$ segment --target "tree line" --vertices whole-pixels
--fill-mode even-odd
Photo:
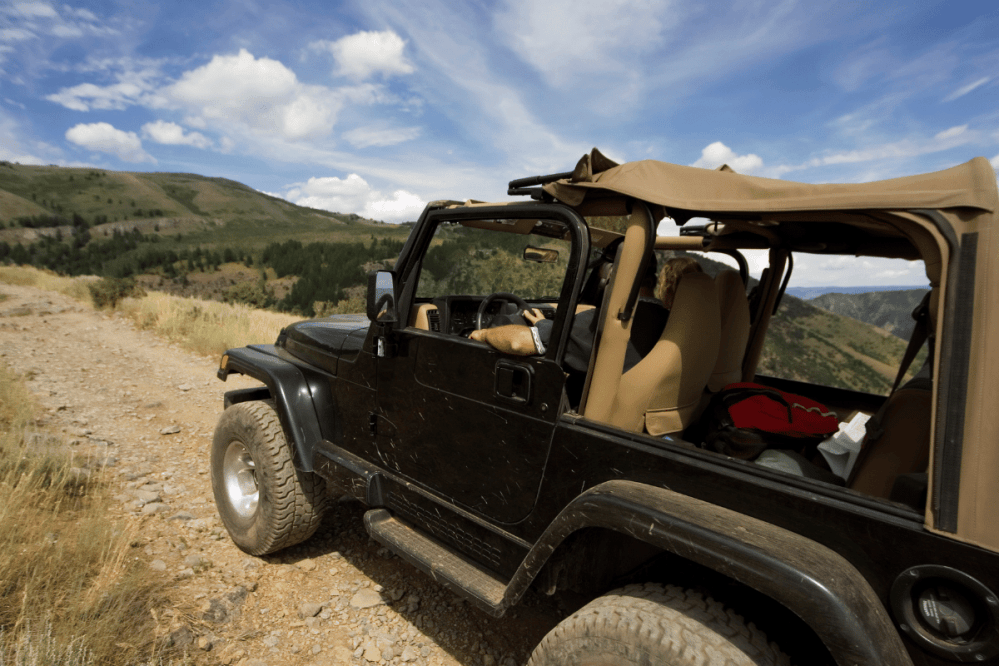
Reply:
[[[75,229],[65,238],[60,234],[43,238],[28,245],[0,242],[0,262],[34,266],[70,276],[91,275],[113,278],[127,278],[142,274],[159,274],[169,279],[185,279],[188,273],[217,271],[223,263],[237,263],[261,269],[272,268],[277,277],[298,276],[288,295],[275,302],[271,299],[267,304],[280,310],[314,317],[316,302],[336,303],[346,298],[346,289],[365,284],[366,270],[376,264],[382,265],[398,256],[404,243],[398,240],[372,238],[368,245],[362,242],[338,244],[325,242],[304,244],[296,240],[268,244],[256,259],[251,252],[230,248],[209,249],[200,247],[173,249],[160,247],[161,237],[154,234],[145,235],[135,229],[123,232],[116,230],[108,240],[91,239],[88,229]]]

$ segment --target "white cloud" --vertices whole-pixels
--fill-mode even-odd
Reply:
[[[417,220],[420,214],[427,204],[416,195],[403,190],[396,190],[390,197],[377,200],[369,201],[365,209],[367,212],[366,216],[376,220],[400,222]]]
[[[990,161],[994,169],[999,170],[999,155],[998,155],[993,158]]]
[[[344,179],[333,177],[310,178],[308,182],[295,186],[286,193],[285,198],[299,205],[342,213],[356,213],[369,218],[393,223],[416,220],[427,203],[414,194],[403,190],[396,190],[390,196],[373,189],[363,178],[356,174],[350,174]]]
[[[257,59],[244,48],[237,55],[225,56],[217,55],[206,65],[187,72],[175,83],[162,92],[166,98],[187,107],[205,120],[228,125],[239,123],[258,133],[277,133],[284,138],[292,141],[322,137],[329,133],[346,96],[322,87],[302,84],[293,72],[278,61],[263,57]],[[352,94],[358,97],[358,91],[353,89]]]
[[[532,0],[509,0],[496,16],[496,24],[514,52],[538,70],[550,85],[563,88],[571,86],[579,80],[592,78],[594,74],[614,73],[634,77],[632,61],[642,54],[657,49],[662,45],[664,33],[677,19],[678,4],[663,0],[648,0],[638,3],[627,0],[558,0],[543,2]]]
[[[133,132],[127,132],[120,130],[105,122],[100,122],[89,124],[79,124],[67,130],[65,135],[67,140],[89,150],[111,154],[126,162],[155,162],[155,159],[144,151],[139,137]]]
[[[84,30],[79,26],[71,24],[59,24],[52,27],[50,33],[55,36],[62,38],[73,38],[82,37],[84,34]]]
[[[338,66],[338,74],[362,80],[379,73],[387,75],[402,75],[412,73],[415,67],[404,57],[405,41],[394,32],[390,31],[375,32],[371,31],[363,31],[334,41],[323,41],[313,42],[310,46],[315,49],[327,50],[333,54]]]
[[[991,77],[983,77],[958,89],[943,99],[942,102],[949,102],[959,98],[971,92],[981,86],[987,83],[991,80]]]
[[[57,12],[48,3],[40,2],[20,2],[14,4],[14,13],[29,18],[54,18],[58,16]]]
[[[142,126],[143,135],[160,144],[175,145],[188,145],[203,149],[213,146],[211,140],[198,132],[185,133],[184,129],[178,124],[161,120],[155,121]]]
[[[381,127],[361,127],[344,133],[343,137],[355,147],[362,148],[374,146],[381,147],[396,145],[417,138],[421,132],[420,128],[416,127],[401,128]]]
[[[763,167],[763,161],[758,155],[754,154],[739,155],[723,143],[719,141],[710,144],[702,150],[701,157],[691,166],[703,168],[713,169],[726,164],[737,172],[749,174]]]
[[[37,36],[31,31],[20,28],[7,28],[0,31],[0,40],[7,42],[23,41]]]
[[[65,88],[54,94],[46,96],[47,100],[54,102],[73,110],[82,111],[88,111],[93,109],[110,110],[122,110],[139,102],[142,95],[146,91],[146,87],[134,82],[122,82],[117,84],[102,87],[89,83],[80,84],[69,88]]]

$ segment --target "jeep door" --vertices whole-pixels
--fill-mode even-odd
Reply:
[[[392,335],[392,353],[377,359],[378,414],[371,416],[378,454],[386,467],[467,510],[503,523],[515,523],[528,515],[534,505],[563,398],[564,375],[558,362],[558,345],[552,345],[544,356],[513,356],[466,337],[475,326],[476,311],[485,297],[495,292],[512,292],[537,305],[546,304],[555,321],[552,339],[557,340],[568,321],[561,306],[555,316],[555,304],[574,302],[581,270],[579,257],[587,243],[580,219],[551,224],[546,236],[519,232],[536,229],[537,219],[483,220],[483,211],[434,211],[420,228],[414,257],[399,276],[399,311],[411,314]],[[504,323],[498,312],[516,310],[502,298],[496,298],[484,316],[484,325]],[[552,257],[551,249],[559,253],[557,262],[542,264],[525,257]],[[574,241],[551,237],[576,226]],[[526,212],[503,207],[503,215],[528,215],[531,207]],[[544,247],[548,252],[523,251],[527,247]]]

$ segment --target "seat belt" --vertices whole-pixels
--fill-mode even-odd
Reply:
[[[850,487],[862,465],[864,459],[874,443],[885,433],[881,423],[892,398],[914,359],[925,342],[930,339],[928,362],[932,368],[933,349],[934,345],[929,329],[929,301],[932,290],[927,292],[921,301],[913,311],[911,316],[917,322],[911,335],[891,391],[880,408],[865,424],[866,434],[862,448],[858,457],[853,466],[846,487]]]
[[[925,341],[930,337],[929,328],[929,302],[931,291],[928,291],[912,313],[912,317],[916,322],[891,391],[889,397],[897,390],[909,367]],[[928,362],[932,364],[933,346],[931,341]]]

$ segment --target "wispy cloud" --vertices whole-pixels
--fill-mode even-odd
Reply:
[[[946,129],[929,138],[923,137],[908,138],[896,141],[869,145],[856,149],[830,152],[796,165],[782,165],[773,169],[774,175],[782,175],[789,172],[834,165],[856,164],[886,160],[906,160],[980,142],[983,137],[981,132],[969,129],[967,124]],[[855,178],[859,181],[864,178]]]
[[[62,89],[57,93],[46,96],[47,100],[77,111],[89,111],[93,109],[105,109],[123,110],[140,102],[143,95],[149,91],[149,87],[135,82],[123,82],[106,86],[100,86],[90,83],[86,83]]]
[[[417,127],[394,128],[390,127],[360,127],[343,133],[343,138],[356,148],[363,148],[375,146],[380,147],[392,146],[415,139],[421,134],[421,129]]]
[[[957,99],[988,83],[991,79],[991,77],[983,77],[954,91],[942,100],[944,102],[949,102]]]
[[[507,0],[495,16],[495,24],[512,50],[541,73],[548,84],[557,88],[566,88],[577,85],[592,86],[595,78],[606,85],[606,75],[631,79],[642,74],[636,65],[642,55],[657,50],[685,12],[682,3],[669,0],[652,0],[636,3],[625,0],[556,0],[548,2],[535,2],[531,0]]]
[[[473,142],[489,163],[500,164],[513,155],[517,155],[516,173],[540,173],[563,168],[578,159],[590,146],[585,142],[565,140],[555,128],[549,127],[530,109],[526,99],[527,91],[519,81],[510,82],[492,66],[492,49],[496,47],[481,31],[483,17],[476,14],[473,6],[454,6],[439,0],[432,0],[408,5],[379,0],[374,0],[364,6],[373,21],[390,25],[410,38],[415,60],[425,70],[422,84],[434,98],[437,109],[452,119],[465,137]],[[440,16],[448,15],[448,30],[440,31]]]

